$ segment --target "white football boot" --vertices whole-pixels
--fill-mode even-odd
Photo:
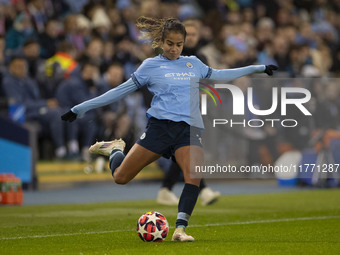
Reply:
[[[212,204],[217,201],[217,199],[221,196],[220,192],[216,191],[212,191],[210,188],[206,187],[202,189],[199,195],[201,200],[201,204],[204,206]]]
[[[174,232],[172,237],[172,241],[189,242],[193,242],[195,239],[191,236],[186,234],[184,228],[176,228]]]
[[[157,200],[158,203],[164,205],[178,205],[179,200],[174,193],[167,188],[163,187],[165,188],[161,188],[158,193]]]
[[[125,142],[121,139],[114,139],[116,140],[105,142],[106,141],[97,142],[89,148],[89,152],[92,154],[98,154],[106,156],[110,156],[112,150],[117,149],[121,150],[123,153],[123,151],[125,147]]]

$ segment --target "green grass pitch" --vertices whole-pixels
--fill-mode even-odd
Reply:
[[[235,195],[222,197],[217,203],[211,206],[203,207],[198,204],[191,218],[187,233],[193,235],[197,240],[192,243],[183,243],[171,242],[177,212],[177,208],[157,205],[155,201],[139,201],[115,202],[67,205],[21,206],[0,206],[0,254],[35,254],[171,254],[291,254],[340,254],[340,190],[313,190],[275,194]],[[151,210],[162,212],[167,218],[171,227],[169,235],[163,243],[145,243],[140,240],[135,230],[137,219],[144,213]]]

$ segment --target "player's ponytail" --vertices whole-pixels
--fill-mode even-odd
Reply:
[[[186,35],[186,31],[184,25],[178,20],[174,18],[160,19],[155,19],[143,16],[137,19],[137,28],[141,31],[142,35],[141,38],[144,39],[151,39],[152,41],[152,48],[159,48],[167,35],[170,32],[177,32],[183,34],[185,40]]]

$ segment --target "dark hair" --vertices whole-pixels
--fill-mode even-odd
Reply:
[[[120,62],[116,61],[114,61],[109,64],[107,69],[109,69],[111,67],[115,66],[123,68],[123,66]]]
[[[27,62],[27,60],[25,59],[26,58],[18,54],[14,54],[16,55],[11,56],[9,63],[10,64],[15,61],[20,60]]]
[[[79,63],[80,67],[81,72],[82,71],[84,70],[86,66],[90,66],[94,67],[99,68],[98,64],[95,62],[91,60],[87,60],[83,61]]]
[[[186,37],[186,31],[184,25],[178,20],[174,18],[160,19],[155,19],[142,16],[137,19],[137,27],[142,33],[141,38],[146,39],[152,39],[152,48],[156,48],[161,47],[161,44],[170,32],[176,32],[181,33],[184,37],[184,41]]]
[[[30,46],[28,45],[35,44],[39,44],[37,40],[33,38],[30,38],[28,39],[24,42],[23,47]]]
[[[53,18],[49,18],[46,22],[46,26],[51,23],[54,22],[60,23],[58,22],[60,21],[56,18],[52,17]]]
[[[66,41],[61,41],[63,42],[60,42],[57,48],[57,51],[62,52],[66,52],[66,53],[76,50],[76,48],[70,43]]]

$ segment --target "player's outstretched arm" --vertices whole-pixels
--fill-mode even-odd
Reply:
[[[75,106],[69,111],[61,116],[62,120],[71,122],[73,121],[78,117],[80,117],[84,115],[87,111],[107,105],[112,103],[137,90],[138,88],[134,82],[130,77],[130,79],[117,87],[97,97],[90,100],[84,102]]]
[[[278,67],[274,65],[252,65],[244,67],[231,69],[221,69],[223,70],[212,69],[212,72],[210,78],[213,79],[219,80],[221,79],[229,81],[254,73],[263,73],[263,72],[269,75],[273,75],[273,71],[278,69]]]

